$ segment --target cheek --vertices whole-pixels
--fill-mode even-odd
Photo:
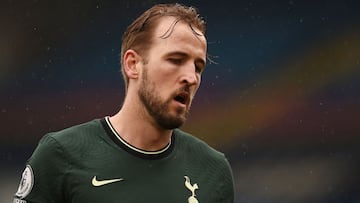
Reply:
[[[197,76],[198,78],[198,84],[197,89],[200,85],[201,81],[201,75]]]
[[[172,89],[174,86],[175,85],[171,83],[171,78],[170,78],[165,75],[164,75],[159,74],[155,76],[152,81],[154,88],[155,86],[155,91],[157,91],[159,95],[165,96],[166,95],[170,93],[171,93]]]
[[[193,91],[192,98],[192,100],[195,96],[199,88],[199,85],[195,86]]]
[[[201,79],[201,75],[197,75],[196,78],[197,76],[197,81],[198,81],[196,85],[196,92],[197,90],[200,86],[202,77]]]

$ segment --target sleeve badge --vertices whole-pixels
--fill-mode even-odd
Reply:
[[[16,197],[21,199],[26,197],[31,191],[33,186],[34,180],[33,170],[32,169],[30,165],[27,165],[23,173],[22,172],[22,177],[17,191],[15,194]]]

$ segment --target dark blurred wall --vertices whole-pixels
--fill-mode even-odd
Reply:
[[[317,202],[360,202],[358,189],[360,116],[360,6],[357,1],[269,1],[181,1],[183,3],[197,7],[208,23],[208,53],[215,62],[208,64],[188,122],[183,128],[204,140],[227,155],[233,167],[236,184],[236,202],[297,202],[302,203]],[[124,94],[124,89],[119,63],[121,36],[127,25],[143,11],[159,1],[45,1],[37,0],[20,2],[8,0],[1,3],[0,10],[0,162],[0,202],[12,202],[11,196],[16,191],[24,165],[41,137],[48,132],[58,130],[93,119],[113,114],[119,110]]]

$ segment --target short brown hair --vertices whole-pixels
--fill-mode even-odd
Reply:
[[[154,31],[157,25],[160,18],[166,16],[172,16],[176,18],[176,22],[183,21],[189,24],[192,29],[194,28],[198,29],[204,36],[206,31],[206,25],[204,20],[198,13],[197,9],[193,7],[189,7],[177,3],[173,4],[158,4],[152,7],[146,11],[141,15],[131,24],[127,28],[123,35],[122,40],[121,53],[120,57],[121,67],[123,64],[123,60],[124,54],[127,50],[132,49],[144,57],[146,57],[147,51],[152,44],[152,39]],[[129,80],[124,72],[123,68],[121,68],[125,83],[126,90]],[[173,28],[168,29],[171,31],[163,34],[166,38],[170,35]]]

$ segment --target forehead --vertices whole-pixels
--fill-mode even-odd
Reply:
[[[157,26],[154,31],[153,40],[153,47],[161,46],[163,50],[165,49],[183,49],[183,51],[190,51],[202,58],[206,58],[206,47],[207,49],[206,39],[203,33],[199,29],[192,27],[187,23],[183,21],[179,21],[174,17],[170,17],[162,17],[159,21]]]

